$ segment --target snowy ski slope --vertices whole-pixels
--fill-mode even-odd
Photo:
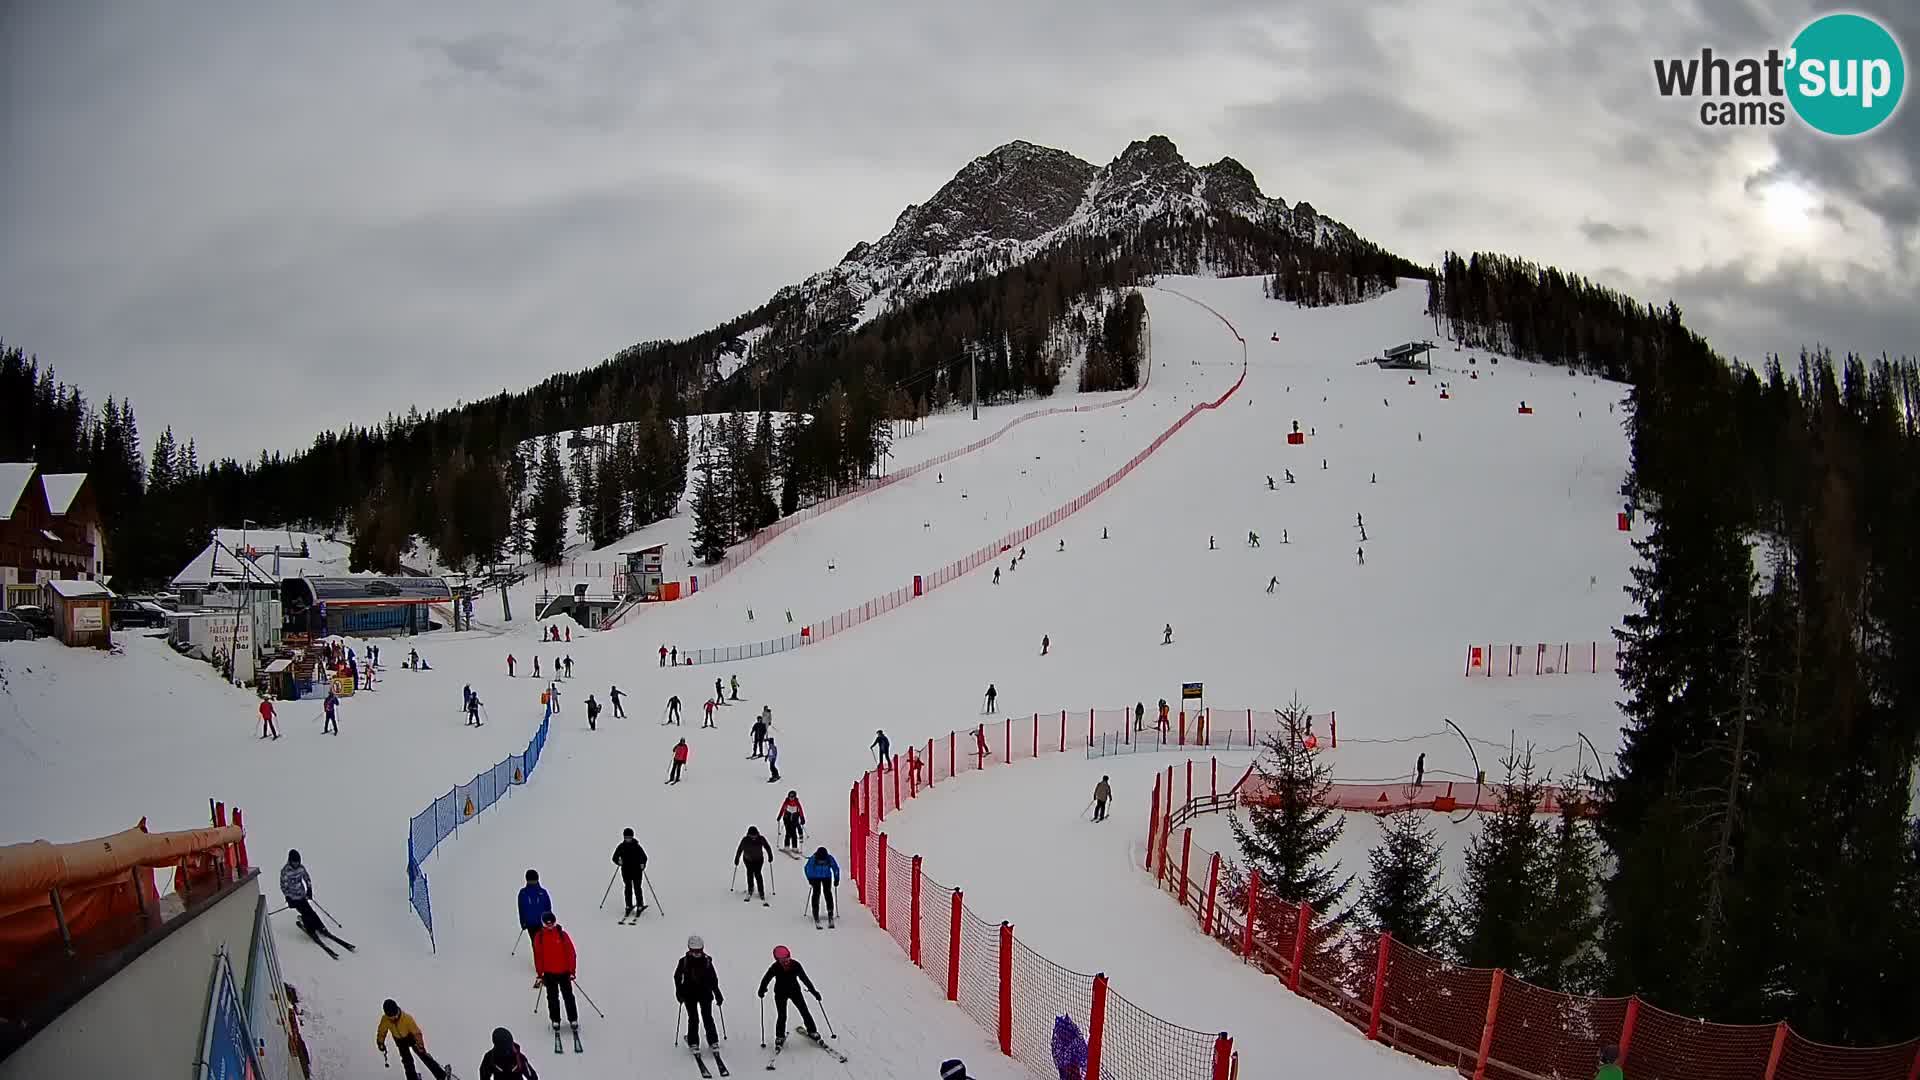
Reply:
[[[894,588],[1075,496],[1145,446],[1194,401],[1216,397],[1240,375],[1241,345],[1212,314],[1178,294],[1150,289],[1155,374],[1147,393],[1127,407],[1035,420],[974,454],[800,526],[716,586],[609,632],[546,645],[525,617],[498,632],[419,638],[433,672],[390,671],[381,689],[345,702],[339,739],[319,735],[317,703],[284,707],[282,741],[255,741],[251,699],[150,640],[132,639],[122,657],[75,653],[42,643],[0,651],[0,803],[12,839],[97,836],[150,813],[157,828],[194,825],[209,794],[246,808],[255,859],[271,868],[295,845],[360,952],[335,963],[284,928],[282,960],[313,1012],[309,1034],[324,1076],[367,1076],[379,999],[397,997],[466,1076],[496,1023],[512,1027],[550,1077],[631,1077],[679,1070],[669,972],[689,932],[705,936],[730,1002],[730,1065],[760,1066],[753,988],[775,944],[790,945],[824,991],[848,1066],[792,1043],[779,1071],[804,1076],[923,1077],[952,1055],[986,1078],[1022,1075],[852,904],[840,929],[806,934],[797,862],[776,856],[774,905],[744,904],[722,882],[746,824],[770,833],[781,795],[798,789],[812,833],[847,865],[845,799],[879,727],[901,747],[973,722],[989,681],[1007,712],[1175,701],[1181,681],[1204,680],[1209,704],[1271,708],[1297,692],[1314,711],[1339,710],[1341,778],[1402,775],[1422,748],[1430,770],[1471,771],[1459,742],[1363,743],[1430,733],[1447,716],[1480,738],[1483,766],[1511,736],[1566,750],[1547,759],[1571,770],[1577,731],[1608,751],[1617,740],[1611,677],[1466,681],[1459,664],[1468,641],[1603,640],[1620,615],[1631,550],[1612,522],[1626,457],[1612,385],[1507,360],[1469,381],[1463,353],[1435,354],[1461,375],[1388,373],[1353,362],[1431,330],[1415,287],[1351,308],[1304,310],[1263,299],[1258,279],[1174,279],[1161,284],[1216,307],[1247,337],[1248,379],[1225,407],[1200,415],[1119,486],[1028,546],[1029,558],[994,586],[990,567],[819,645],[749,663],[661,670],[654,649],[722,645],[785,633],[784,610],[805,623]],[[1370,1045],[1201,939],[1137,872],[1147,775],[1174,755],[1086,762],[1069,755],[960,781],[890,821],[896,845],[921,851],[932,876],[968,887],[971,907],[1015,923],[1026,944],[1072,968],[1109,971],[1116,989],[1177,1024],[1235,1034],[1249,1075],[1415,1076],[1427,1067]],[[429,858],[440,952],[431,956],[405,893],[405,822],[437,795],[523,745],[538,721],[537,691],[524,666],[533,652],[576,661],[540,771]],[[580,982],[610,1018],[585,1017],[586,1055],[547,1056],[525,950],[513,957],[514,894],[527,867],[538,868],[581,954]],[[625,928],[597,907],[622,826],[639,832],[666,913]],[[1001,417],[943,418],[898,451],[903,462],[971,441]],[[774,709],[783,783],[748,755],[747,725],[763,703]],[[1100,773],[1115,775],[1118,817],[1100,833],[1077,817]],[[737,675],[745,698],[702,732],[698,711],[715,678]],[[587,732],[580,702],[620,684],[630,717]],[[685,784],[663,787],[671,743],[684,733],[694,749]],[[463,683],[487,701],[487,726],[466,730],[456,712]],[[686,701],[684,729],[657,725],[669,693]],[[1283,441],[1294,419],[1315,432],[1303,448]],[[1355,514],[1365,514],[1366,566],[1357,565]],[[520,657],[522,678],[505,677],[507,652]]]

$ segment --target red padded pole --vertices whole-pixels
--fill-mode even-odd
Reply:
[[[922,857],[916,854],[912,858],[911,867],[912,873],[910,907],[910,957],[915,966],[923,966],[921,934]]]
[[[1230,1080],[1231,1063],[1233,1056],[1231,1038],[1223,1031],[1216,1037],[1211,1074],[1211,1080]]]
[[[1012,958],[1013,928],[1010,923],[1003,922],[1000,926],[998,1038],[1002,1054],[1012,1057]]]
[[[1379,935],[1374,993],[1372,998],[1367,1036],[1370,1041],[1378,1041],[1380,1024],[1382,1016],[1389,958],[1392,940],[1390,932],[1383,932]]]
[[[1496,969],[1493,975],[1486,1014],[1472,1080],[1484,1080],[1492,1042],[1505,975],[1504,969]]]
[[[879,837],[877,865],[878,884],[877,921],[882,929],[888,929],[888,905],[889,893],[887,865],[889,855],[887,834],[883,831]]]
[[[1101,1058],[1103,1050],[1106,1004],[1108,989],[1107,975],[1098,972],[1094,978],[1087,1039],[1088,1054],[1084,1080],[1099,1080]]]
[[[1192,833],[1191,826],[1183,829],[1183,836],[1178,896],[1180,905],[1184,907],[1187,902],[1189,879],[1189,869]]]
[[[963,891],[957,888],[952,891],[948,951],[948,976],[946,990],[947,1000],[957,1002],[959,985],[959,975],[961,968],[961,951],[963,916]]]
[[[1786,1021],[1780,1021],[1776,1025],[1768,1060],[1763,1076],[1763,1080],[1775,1080],[1784,1050],[1788,1031]]]
[[[1213,936],[1220,867],[1220,855],[1216,851],[1210,859],[1209,875],[1203,922],[1205,932],[1209,937]]]
[[[1260,881],[1259,871],[1255,868],[1251,873],[1248,893],[1246,918],[1243,932],[1242,953],[1243,957],[1251,957],[1254,946],[1254,931],[1258,910],[1258,900]]]
[[[1312,913],[1311,906],[1302,902],[1298,907],[1296,923],[1296,935],[1292,959],[1292,968],[1289,978],[1289,988],[1298,994],[1304,960],[1304,949]]]

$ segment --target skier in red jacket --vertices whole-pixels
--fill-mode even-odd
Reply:
[[[796,852],[799,848],[801,831],[805,824],[805,815],[796,791],[790,790],[779,811],[778,820],[783,828],[782,848]]]
[[[674,745],[672,759],[673,763],[667,783],[671,784],[680,782],[682,769],[689,759],[691,750],[683,737]]]
[[[550,911],[543,916],[541,929],[533,937],[533,955],[538,977],[535,985],[544,985],[547,992],[550,1019],[557,1038],[560,1024],[560,1002],[564,997],[567,1019],[577,1036],[578,1020],[572,985],[577,969],[577,954],[570,936],[560,927],[554,914]]]

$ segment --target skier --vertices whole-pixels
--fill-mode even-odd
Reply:
[[[506,661],[508,672],[510,677],[516,677],[515,670],[516,659],[512,654],[508,654]]]
[[[564,658],[565,676],[570,679],[572,677],[574,664],[569,653]]]
[[[1133,711],[1134,717],[1134,730],[1137,732],[1142,730],[1144,715],[1144,705],[1142,701],[1137,701]]]
[[[509,1030],[505,1028],[495,1028],[492,1034],[492,1048],[485,1054],[479,1067],[479,1080],[538,1080],[538,1075],[526,1058]]]
[[[1258,548],[1261,546],[1259,536],[1257,532],[1249,531],[1248,545],[1253,548]]]
[[[778,811],[777,820],[783,827],[782,849],[798,852],[801,832],[805,824],[804,810],[795,790],[790,790]]]
[[[624,917],[632,917],[644,912],[646,907],[642,891],[643,877],[647,862],[647,855],[635,837],[634,831],[631,827],[623,829],[623,838],[612,854],[612,861],[619,867],[623,885]]]
[[[667,646],[663,645],[659,647],[659,667],[666,667],[668,650]]]
[[[1414,784],[1415,789],[1423,786],[1424,778],[1424,769],[1425,755],[1422,753],[1417,756]]]
[[[767,782],[771,783],[778,782],[781,778],[777,765],[779,753],[777,742],[769,733],[765,746],[765,754],[769,769],[769,777]]]
[[[671,784],[680,782],[682,771],[690,756],[690,749],[685,739],[681,738],[672,749],[672,766],[667,783]]]
[[[478,727],[483,725],[480,718],[481,700],[477,694],[471,694],[468,699],[468,726]]]
[[[667,703],[667,718],[666,723],[673,724],[681,724],[681,702],[677,695],[671,695]]]
[[[717,971],[711,957],[705,953],[703,939],[698,935],[691,935],[687,940],[687,953],[677,962],[673,975],[676,998],[685,1008],[687,1015],[686,1042],[690,1049],[698,1050],[698,1028],[703,1021],[709,1048],[718,1050],[719,1037],[712,1013],[713,1004],[724,1004],[724,996],[718,985]]]
[[[713,713],[717,703],[712,699],[708,699],[704,704],[704,721],[701,728],[714,728],[717,726],[713,720]]]
[[[992,583],[997,586],[1000,583],[1001,573],[1000,567],[995,567],[993,575]]]
[[[992,755],[984,735],[984,723],[976,727],[975,735],[976,739],[976,752],[981,762]]]
[[[275,722],[276,714],[272,701],[263,697],[259,705],[259,712],[262,728],[260,738],[265,739],[270,737],[277,740],[280,736]]]
[[[1364,547],[1356,548],[1357,562],[1358,565],[1364,566]]]
[[[544,917],[552,911],[551,897],[539,882],[539,873],[530,868],[525,875],[526,883],[517,895],[517,908],[521,927],[530,937],[538,932],[542,925]]]
[[[1173,633],[1173,629],[1169,623],[1163,628],[1163,645],[1171,644]]]
[[[669,650],[671,663],[675,666],[678,666],[678,650],[676,645]]]
[[[739,701],[739,681],[737,675],[733,675],[729,677],[730,698],[728,700],[735,701]]]
[[[717,703],[724,703],[726,698],[723,682],[719,677],[716,677],[714,689],[715,693],[712,699]]]
[[[764,998],[771,983],[773,988],[776,1014],[776,1052],[785,1042],[787,1014],[789,1004],[798,1009],[805,1034],[816,1042],[821,1039],[800,991],[802,985],[819,1001],[820,994],[799,962],[793,959],[788,948],[782,944],[773,949],[774,960],[759,983],[759,995]]]
[[[419,1080],[414,1059],[418,1057],[434,1080],[446,1080],[451,1074],[428,1054],[423,1032],[413,1017],[402,1010],[396,1001],[390,998],[382,1003],[382,1015],[376,1029],[376,1045],[385,1059],[387,1038],[391,1035],[400,1055],[406,1080]]]
[[[1158,714],[1157,727],[1163,736],[1170,730],[1169,711],[1169,705],[1165,698],[1158,701]]]
[[[1064,552],[1064,539],[1062,538],[1059,542],[1058,552]]]
[[[1285,482],[1289,484],[1294,484],[1296,481],[1294,476],[1289,469],[1283,470],[1284,474]]]
[[[1106,805],[1113,797],[1109,777],[1104,775],[1102,779],[1096,786],[1093,793],[1094,811],[1092,819],[1096,822],[1104,820],[1106,816]]]
[[[764,757],[764,747],[768,734],[767,722],[764,711],[762,715],[755,720],[750,729],[753,742],[753,748],[749,759],[758,759]]]
[[[600,711],[600,706],[590,692],[584,702],[586,715],[590,730],[597,730],[597,717]]]
[[[570,643],[571,639],[571,625],[564,627],[565,639],[566,642]],[[571,669],[571,662],[569,658],[568,664]]]
[[[1283,536],[1282,541],[1283,545],[1289,544],[1290,540],[1288,530],[1283,528]]]
[[[826,899],[829,928],[833,926],[835,913],[834,889],[838,887],[840,880],[840,867],[823,845],[811,856],[806,865],[805,872],[811,890],[811,905],[814,921],[818,928],[820,913],[820,903],[823,893]]]
[[[1269,490],[1271,491],[1276,490],[1274,478],[1269,474],[1266,478]]]
[[[1045,656],[1049,654],[1050,646],[1050,636],[1043,634],[1041,655]]]
[[[890,750],[890,742],[883,730],[876,730],[876,738],[870,745],[870,749],[877,749],[876,761],[881,764],[890,765],[894,762]]]
[[[351,952],[355,947],[329,930],[313,906],[313,890],[311,878],[297,849],[289,849],[287,862],[280,871],[280,888],[287,906],[296,911],[302,930],[319,945],[331,953],[321,937],[330,938]]]
[[[753,899],[757,888],[760,900],[766,901],[765,886],[762,869],[763,863],[771,858],[772,850],[765,837],[758,833],[756,826],[749,826],[736,848],[734,864],[737,868],[744,862],[747,873],[747,892],[744,900]]]
[[[541,678],[540,662],[537,653],[533,658],[533,678],[537,679]]]
[[[1274,593],[1277,583],[1277,575],[1270,577],[1269,584],[1266,589],[1266,593],[1270,594]]]
[[[542,929],[533,936],[534,963],[538,977],[535,985],[544,985],[547,992],[550,1019],[557,1043],[560,1030],[561,1002],[564,998],[567,1020],[574,1034],[578,1037],[578,1017],[573,991],[573,983],[577,969],[577,954],[571,938],[560,926],[553,912],[549,911],[543,916]]]
[[[1102,539],[1105,540],[1109,538],[1108,535],[1107,527],[1103,526],[1102,535]]]
[[[337,709],[339,705],[339,698],[333,690],[329,689],[327,696],[324,700],[323,705],[324,720],[323,725],[323,734],[330,733],[337,736],[339,733],[337,723]]]
[[[997,698],[997,690],[994,684],[990,683],[985,695],[986,705],[986,714],[992,714],[995,710],[995,705]]]
[[[1600,1048],[1598,1055],[1599,1067],[1595,1075],[1595,1080],[1625,1080],[1625,1074],[1618,1063],[1619,1053],[1617,1046],[1609,1044]]]
[[[610,686],[609,694],[614,718],[619,719],[627,718],[622,703],[623,694],[617,686]]]
[[[1209,551],[1216,550],[1215,537],[1212,535],[1209,536]]]

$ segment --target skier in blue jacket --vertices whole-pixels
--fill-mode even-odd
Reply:
[[[840,883],[840,868],[825,846],[817,849],[806,863],[804,872],[811,888],[811,905],[814,922],[819,925],[821,896],[826,896],[828,927],[833,926],[835,912],[834,891]]]
[[[518,892],[518,911],[521,927],[531,935],[541,929],[544,917],[552,910],[550,896],[540,883],[537,871],[530,869],[526,872],[526,885]]]

